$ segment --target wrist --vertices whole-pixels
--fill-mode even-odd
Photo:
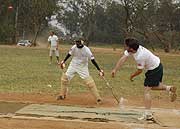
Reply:
[[[101,68],[99,71],[99,75],[102,76],[104,76],[104,72]]]
[[[117,71],[116,67],[115,69],[112,70],[116,73]]]
[[[99,69],[99,72],[105,72],[101,69]]]
[[[133,78],[134,77],[132,73],[130,76],[130,78]]]

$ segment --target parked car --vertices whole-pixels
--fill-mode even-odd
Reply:
[[[20,40],[19,42],[18,40],[17,46],[27,46],[27,47],[32,45],[31,41],[29,40]]]

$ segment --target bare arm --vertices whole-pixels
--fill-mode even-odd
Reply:
[[[51,42],[49,40],[48,43],[47,48],[51,48],[50,47]]]
[[[112,71],[111,73],[113,78],[114,77],[118,69],[122,68],[121,67],[124,63],[124,61],[125,63],[128,58],[128,56],[124,55],[123,55],[116,64],[116,65]]]
[[[133,79],[136,75],[137,76],[142,73],[143,70],[142,69],[138,69],[137,71],[132,74],[131,73],[130,80],[133,81]]]
[[[59,39],[56,40],[57,44],[56,48],[58,51],[59,45]]]
[[[48,37],[48,43],[47,48],[50,48],[51,42],[50,37]]]

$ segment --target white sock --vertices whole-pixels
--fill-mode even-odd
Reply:
[[[171,88],[171,86],[166,86],[166,91],[168,91],[169,92]]]

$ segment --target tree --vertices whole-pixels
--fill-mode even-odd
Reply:
[[[3,42],[9,42],[7,41],[13,42],[13,39],[14,37],[10,35],[14,35],[15,25],[15,12],[16,8],[15,8],[17,4],[17,0],[16,2],[12,0],[7,0],[9,1],[0,1],[0,24],[1,22],[0,31],[0,41]]]
[[[126,26],[128,34],[129,35],[135,35],[140,34],[145,39],[144,41],[150,45],[154,51],[154,43],[156,43],[160,42],[164,47],[165,52],[169,52],[171,49],[172,45],[175,41],[176,32],[175,30],[175,26],[179,24],[175,23],[178,19],[176,19],[178,15],[174,13],[178,11],[175,11],[180,7],[176,5],[178,4],[168,0],[159,0],[161,1],[155,0],[134,0],[136,1],[121,0],[122,4],[123,5],[127,15],[126,16]],[[156,41],[152,44],[151,45],[151,41]],[[159,40],[154,40],[155,38]]]
[[[106,18],[105,22],[106,24],[105,29],[108,35],[106,39],[107,41],[111,43],[114,42],[118,43],[119,42],[123,42],[123,40],[121,40],[125,37],[126,31],[124,24],[125,26],[125,13],[124,9],[122,5],[115,2],[112,2],[108,4],[106,11]]]
[[[65,8],[62,10],[61,11],[59,14],[58,20],[63,24],[64,24],[67,29],[68,29],[71,36],[74,34],[79,35],[77,36],[82,36],[86,41],[90,41],[94,40],[94,37],[96,37],[97,28],[96,23],[98,18],[96,16],[98,12],[97,11],[101,10],[103,13],[104,7],[108,0],[75,0],[63,1],[63,0],[60,2],[64,4],[59,5]],[[103,15],[102,12],[101,14]]]
[[[48,21],[47,18],[54,14],[57,10],[57,4],[58,0],[7,0],[5,1],[0,1],[2,11],[0,11],[0,23],[2,23],[2,30],[3,34],[0,33],[1,35],[5,35],[5,37],[9,37],[9,39],[5,39],[9,42],[13,42],[15,43],[17,39],[15,39],[21,36],[19,35],[25,31],[27,31],[27,33],[31,33],[35,34],[33,41],[33,44],[36,45],[36,39],[38,34],[43,28],[47,26]],[[9,5],[10,5],[14,8],[13,9],[9,11],[7,10]],[[8,22],[8,26],[6,25]]]
[[[25,24],[26,26],[27,28],[31,30],[31,32],[35,34],[34,37],[33,41],[33,45],[36,46],[36,39],[38,35],[38,34],[43,28],[47,26],[48,19],[47,21],[47,19],[57,11],[57,0],[26,0],[23,7],[22,11],[27,10],[27,12],[22,15],[23,23],[24,26],[23,26],[25,29]],[[28,23],[29,23],[28,26],[26,24]],[[23,19],[24,17],[25,15],[25,19]],[[26,6],[29,5],[28,7]]]
[[[174,15],[176,11],[176,9],[179,9],[175,6],[176,5],[172,3],[172,0],[163,0],[163,1],[161,0],[160,3],[159,9],[157,10],[156,25],[157,23],[158,31],[157,29],[160,39],[161,37],[161,41],[163,44],[165,52],[169,52],[171,49],[172,45],[174,41],[175,31],[175,23],[174,21],[179,19],[173,19],[175,18]]]

